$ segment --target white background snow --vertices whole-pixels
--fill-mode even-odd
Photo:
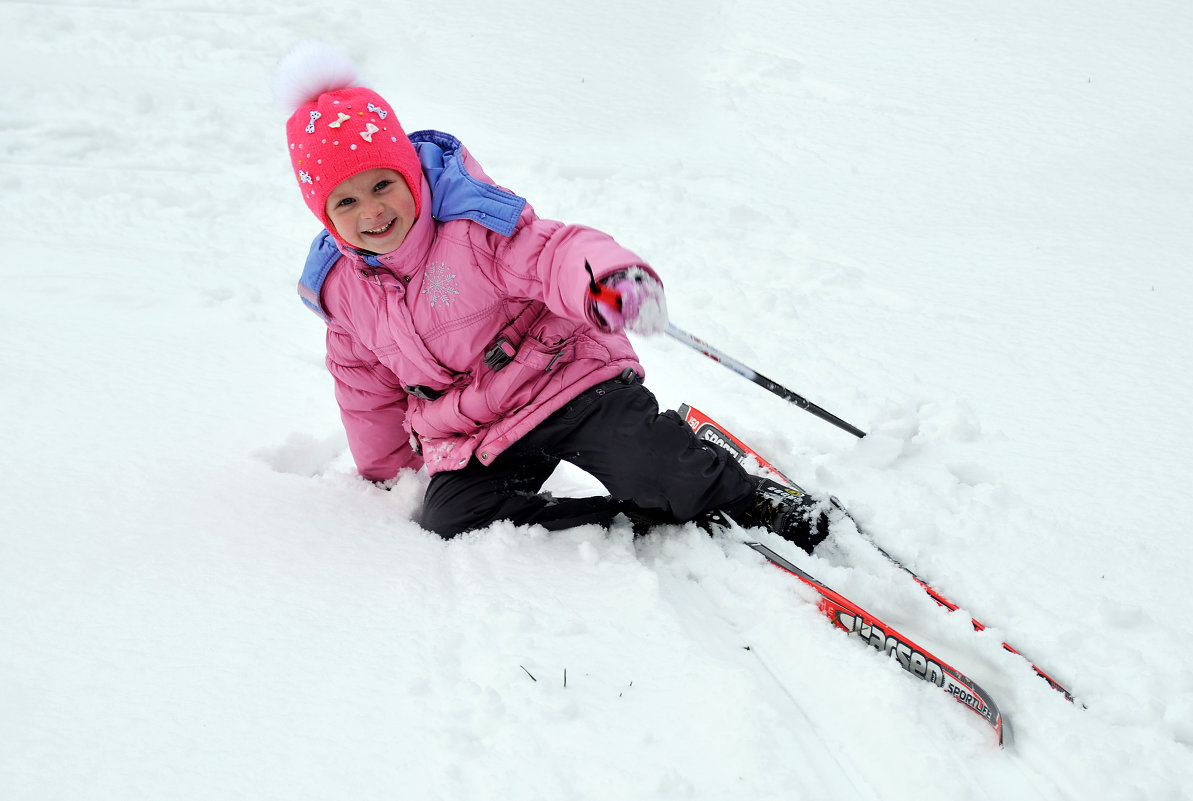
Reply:
[[[1185,799],[1193,792],[1193,596],[1189,593],[1193,214],[1193,8],[1186,2],[698,2],[316,3],[273,0],[79,3],[0,3],[0,453],[0,797],[7,801],[166,799]],[[965,607],[949,616],[849,530],[817,558],[793,555],[805,569],[945,656],[989,691],[1011,723],[1016,742],[1000,752],[977,717],[824,621],[805,590],[736,541],[675,527],[635,541],[626,529],[548,532],[502,525],[446,543],[413,524],[426,476],[406,475],[390,493],[355,478],[322,359],[322,327],[293,289],[316,225],[294,187],[270,86],[272,66],[295,42],[315,35],[350,52],[410,131],[434,126],[460,136],[495,179],[528,197],[542,216],[596,225],[642,255],[665,277],[673,321],[871,433],[858,441],[664,337],[635,340],[662,405],[691,403],[726,424],[809,489],[837,494],[882,545]],[[999,645],[1005,637],[1070,687],[1088,707],[1069,704]],[[552,483],[558,491],[592,491],[585,476],[564,471]],[[993,627],[975,635],[968,614]]]

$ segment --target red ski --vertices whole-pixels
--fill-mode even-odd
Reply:
[[[838,628],[852,635],[857,635],[867,644],[882,653],[895,657],[901,667],[916,677],[940,687],[988,723],[994,730],[999,747],[1003,746],[1008,729],[1000,712],[991,697],[971,679],[894,629],[761,543],[752,542],[746,544],[778,567],[786,571],[817,591],[821,597],[818,607]]]
[[[752,458],[774,479],[802,492],[804,490],[768,462],[760,457],[754,450],[702,412],[684,403],[678,411],[699,437],[717,443],[735,455],[741,463]],[[863,534],[870,543],[892,564],[907,574],[937,603],[952,612],[960,607],[934,588],[874,542],[872,538]],[[1075,699],[1069,691],[1010,644],[1002,642],[1004,649],[1025,659],[1036,673],[1072,703]],[[982,631],[987,627],[972,617],[971,622],[975,631]],[[845,515],[850,513],[833,498],[833,502]]]
[[[993,728],[1000,748],[1009,734],[1009,729],[992,698],[975,682],[907,637],[812,576],[762,543],[745,543],[773,564],[794,576],[816,591],[821,599],[817,606],[836,626],[848,634],[860,636],[864,642],[879,651],[895,658],[900,666],[914,676],[942,688]],[[796,489],[801,489],[733,435],[702,413],[685,404],[678,411],[699,437],[719,444],[742,461],[750,457],[781,481]]]

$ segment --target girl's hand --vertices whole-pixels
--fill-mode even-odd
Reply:
[[[658,334],[667,328],[668,319],[666,303],[662,285],[645,270],[638,266],[611,275],[599,282],[592,280],[589,289],[591,308],[599,326],[611,331],[621,331],[626,329],[643,334]]]

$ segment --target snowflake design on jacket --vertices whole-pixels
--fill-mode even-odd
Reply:
[[[452,297],[461,294],[455,285],[456,274],[450,273],[448,266],[445,262],[437,261],[429,264],[426,268],[424,276],[424,284],[421,294],[429,296],[431,308],[434,308],[438,302],[444,306],[450,305]]]

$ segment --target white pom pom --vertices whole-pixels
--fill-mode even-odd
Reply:
[[[299,44],[284,58],[279,62],[274,75],[274,96],[279,107],[288,115],[325,92],[361,85],[361,79],[353,62],[346,54],[321,42],[312,40]]]

